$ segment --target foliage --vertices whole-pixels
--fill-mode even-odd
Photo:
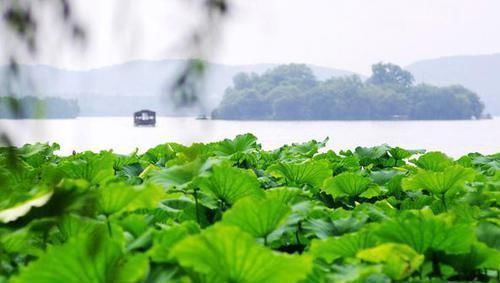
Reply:
[[[327,141],[287,145],[274,150],[264,150],[253,135],[248,134],[218,142],[186,146],[167,142],[140,154],[120,155],[111,151],[75,153],[69,156],[57,156],[58,145],[38,144],[0,149],[0,282],[328,282],[496,282],[500,267],[498,201],[500,153],[486,156],[474,152],[455,160],[442,153],[417,151],[384,145],[337,152],[321,150]],[[305,72],[292,70],[297,80],[310,85],[318,84]],[[249,78],[241,77],[239,84],[246,85]],[[276,74],[275,81],[286,80]]]
[[[312,258],[307,256],[289,255],[276,253],[258,244],[252,236],[235,227],[217,224],[198,235],[188,237],[175,246],[171,252],[172,256],[178,260],[182,266],[189,267],[198,272],[207,275],[207,282],[296,282],[305,278],[312,268]]]
[[[281,225],[285,222],[286,218],[291,212],[290,206],[285,202],[280,200],[280,195],[271,195],[270,197],[262,198],[245,198],[234,205],[231,209],[224,213],[222,222],[240,227],[243,230],[255,237],[262,237],[266,243],[267,241],[267,237]]]
[[[379,263],[384,263],[384,267],[383,271],[391,278],[397,280],[403,279],[409,276],[420,267],[424,260],[424,256],[417,253],[410,247],[404,244],[386,243],[387,244],[382,244],[376,247],[360,251],[357,255],[357,257],[368,262]]]
[[[213,166],[212,173],[210,176],[197,179],[196,185],[204,192],[211,195],[225,204],[234,204],[240,199],[251,196],[259,197],[264,195],[260,189],[260,185],[256,176],[245,170],[224,165]]]
[[[355,173],[347,172],[334,176],[325,181],[324,191],[336,198],[347,196],[348,197],[353,197],[361,195],[367,191],[371,182],[368,178],[359,175]]]
[[[411,87],[414,82],[414,76],[409,72],[404,70],[400,67],[396,65],[392,64],[377,63],[377,64],[372,65],[372,76],[368,80],[369,83],[377,85],[392,85],[406,88]]]
[[[331,170],[325,161],[304,161],[306,162],[296,163],[280,162],[269,166],[267,172],[272,175],[283,180],[286,185],[291,186],[309,186],[313,188],[319,188],[323,184],[324,180],[332,174]]]
[[[268,119],[285,120],[379,120],[402,119],[468,119],[480,117],[484,107],[477,94],[461,86],[437,87],[423,84],[415,86],[412,74],[395,65],[379,63],[373,66],[373,74],[365,83],[357,76],[333,78],[323,81],[318,81],[315,77],[310,68],[305,65],[292,64],[279,66],[266,72],[262,75],[241,73],[234,77],[233,86],[226,89],[222,102],[212,115],[215,119],[234,119],[238,120],[253,119],[264,120]]]
[[[82,234],[78,235],[61,245],[49,247],[44,255],[24,268],[18,277],[14,278],[13,282],[75,282],[136,282],[145,277],[148,272],[148,261],[144,254],[127,254],[122,247],[119,239],[109,237],[106,230],[101,225],[89,234]]]

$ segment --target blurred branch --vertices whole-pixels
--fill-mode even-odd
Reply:
[[[173,85],[171,92],[172,99],[176,107],[189,107],[194,106],[199,103],[200,91],[202,87],[207,67],[207,62],[200,58],[208,58],[211,54],[219,38],[217,37],[220,35],[224,18],[229,14],[230,8],[229,4],[227,0],[203,0],[203,16],[204,18],[192,32],[187,48],[192,51],[192,58],[198,59],[192,59],[186,62]]]
[[[9,97],[13,97],[17,96],[14,86],[16,82],[20,82],[23,79],[29,83],[31,78],[22,78],[19,65],[19,57],[25,52],[32,57],[36,57],[38,51],[39,41],[39,26],[43,16],[39,11],[42,5],[48,5],[51,9],[55,11],[62,23],[61,27],[68,32],[71,38],[75,42],[85,42],[86,38],[85,30],[76,20],[73,15],[71,6],[68,0],[0,0],[0,12],[1,16],[0,27],[0,40],[4,43],[5,55],[9,60],[7,71],[6,81],[2,82],[2,93]],[[18,99],[8,99],[11,113],[17,118],[23,118],[23,106]],[[0,143],[11,146],[11,139],[2,130]]]
[[[13,97],[17,95],[16,84],[21,85],[21,76],[25,76],[20,67],[19,62],[26,57],[36,58],[43,40],[45,40],[41,26],[46,18],[46,11],[56,15],[62,24],[55,28],[62,28],[62,34],[68,34],[72,43],[83,43],[87,42],[86,29],[79,24],[74,14],[74,3],[70,0],[0,0],[0,40],[4,45],[5,57],[9,59],[8,72],[6,81],[0,84],[0,94]],[[223,22],[230,11],[229,0],[191,0],[199,10],[201,17],[193,29],[188,32],[188,37],[183,43],[183,50],[189,50],[189,58],[196,58],[186,61],[168,90],[168,95],[177,107],[192,107],[200,104],[200,92],[207,69],[207,65],[204,59],[209,58],[212,53],[221,33]],[[15,103],[16,99],[12,99],[13,103],[10,107],[17,118],[23,117],[23,106]],[[5,132],[1,142],[11,145],[11,141]],[[23,84],[29,84],[29,78],[23,78]],[[123,6],[125,2],[119,2],[118,6]]]

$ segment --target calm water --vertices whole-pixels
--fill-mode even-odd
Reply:
[[[328,136],[330,141],[327,147],[336,150],[353,148],[357,146],[372,146],[385,143],[413,149],[424,148],[430,150],[440,150],[456,157],[469,152],[493,153],[500,152],[500,116],[492,120],[468,121],[375,121],[282,121],[277,122],[263,121],[224,121],[196,120],[192,118],[159,118],[155,128],[137,128],[133,126],[132,118],[82,118],[71,120],[0,120],[0,130],[8,133],[13,142],[17,145],[36,142],[58,142],[61,146],[61,153],[67,154],[74,150],[78,151],[87,150],[112,149],[120,153],[128,153],[137,148],[141,150],[169,141],[184,143],[215,141],[240,134],[250,132],[256,135],[265,148],[269,149],[278,147],[284,143],[302,142],[312,139],[323,139]]]

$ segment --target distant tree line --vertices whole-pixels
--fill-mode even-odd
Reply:
[[[9,96],[0,96],[0,118],[17,119],[27,119],[50,118],[74,118],[78,116],[79,112],[79,107],[76,99],[65,99],[54,97],[41,98],[30,96],[19,97]]]
[[[477,94],[461,86],[438,87],[425,84],[415,85],[413,75],[396,65],[379,63],[372,66],[372,76],[365,81],[358,76],[332,78],[325,81],[318,81],[310,68],[305,65],[298,64],[282,65],[268,71],[261,75],[256,74],[238,73],[233,80],[234,86],[227,89],[219,107],[212,112],[213,119],[242,119],[311,120],[380,120],[403,119],[441,120],[448,119],[464,119],[479,118],[482,113],[484,106]]]

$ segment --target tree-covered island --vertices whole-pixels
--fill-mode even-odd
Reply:
[[[255,120],[392,120],[396,119],[423,120],[475,119],[481,117],[484,106],[477,94],[460,85],[441,87],[424,84],[415,85],[413,75],[396,65],[379,63],[372,66],[372,75],[364,82],[359,76],[341,77],[333,78],[323,81],[317,79],[310,68],[301,64],[281,65],[260,75],[253,73],[240,73],[233,78],[233,86],[226,89],[224,97],[218,108],[212,114],[213,119]]]
[[[12,96],[0,96],[0,119],[40,119],[44,118],[51,119],[59,119],[76,118],[79,114],[79,106],[76,99],[67,99],[56,97],[46,97],[24,96],[20,97]]]

